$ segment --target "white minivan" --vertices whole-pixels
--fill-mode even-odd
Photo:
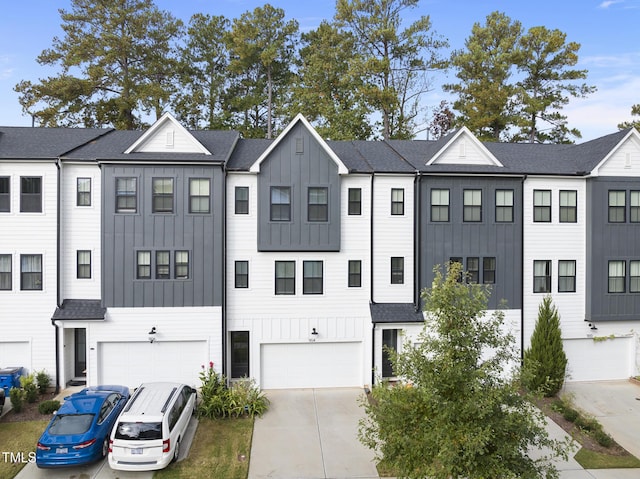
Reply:
[[[119,416],[111,433],[108,460],[110,467],[117,470],[138,471],[162,469],[179,456],[180,443],[184,436],[187,426],[194,411],[196,399],[196,390],[185,384],[166,382],[144,383],[137,389]]]

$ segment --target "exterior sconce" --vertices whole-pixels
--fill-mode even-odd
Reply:
[[[597,331],[598,328],[597,327],[595,324],[596,323],[589,323],[589,326],[592,331]]]
[[[311,342],[315,342],[319,334],[316,328],[314,327],[311,332],[309,337],[309,341]]]
[[[156,328],[154,325],[148,333],[148,339],[150,343],[153,343],[155,341],[156,337]]]

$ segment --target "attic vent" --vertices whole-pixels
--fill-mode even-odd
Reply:
[[[466,142],[463,140],[461,140],[459,146],[459,157],[462,158],[466,157]]]
[[[296,154],[300,154],[304,153],[304,139],[301,137],[297,137],[296,140]]]
[[[625,161],[624,168],[631,168],[632,166],[631,159],[631,155],[630,153],[626,153],[625,156]]]
[[[165,146],[168,148],[173,148],[174,146],[174,130],[171,130],[166,132],[166,142]]]

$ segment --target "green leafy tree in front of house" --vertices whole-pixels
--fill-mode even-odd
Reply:
[[[553,304],[551,297],[547,296],[543,300],[539,307],[537,322],[531,338],[531,344],[524,354],[524,369],[523,382],[526,388],[533,392],[539,392],[548,397],[556,395],[563,386],[567,362],[567,358],[564,350],[561,336],[560,319],[557,309]]]
[[[634,128],[640,131],[640,118],[634,120],[622,122],[618,124],[618,128],[621,129]],[[636,117],[640,117],[640,103],[632,106],[631,111],[631,115]]]
[[[372,389],[372,400],[365,403],[366,416],[360,421],[359,436],[361,441],[373,450],[399,477],[441,479],[484,478],[558,478],[553,460],[558,457],[566,458],[569,443],[551,439],[548,435],[543,414],[522,394],[516,371],[519,360],[513,336],[504,329],[504,312],[499,310],[491,314],[486,311],[490,291],[486,285],[461,283],[461,264],[453,262],[448,265],[445,274],[440,267],[434,270],[435,277],[431,287],[422,293],[426,315],[425,327],[413,345],[404,345],[401,353],[392,354],[395,371],[407,384],[398,386],[378,385]],[[532,448],[549,451],[533,458],[529,452]],[[514,369],[513,376],[506,373],[510,366]]]

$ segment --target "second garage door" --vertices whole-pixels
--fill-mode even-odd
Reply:
[[[167,342],[106,342],[98,344],[98,380],[100,384],[122,384],[135,388],[143,382],[160,381],[177,381],[195,386],[199,385],[199,374],[202,366],[208,358],[206,341],[172,341]]]
[[[362,386],[362,365],[363,357],[362,342],[319,343],[272,344],[263,344],[261,348],[261,388],[266,389],[299,388],[344,387]]]
[[[633,358],[634,354],[633,341],[631,337],[617,337],[595,341],[591,339],[573,339],[564,341],[564,349],[568,359],[567,372],[567,381],[582,381],[626,379],[632,375],[634,362]]]

